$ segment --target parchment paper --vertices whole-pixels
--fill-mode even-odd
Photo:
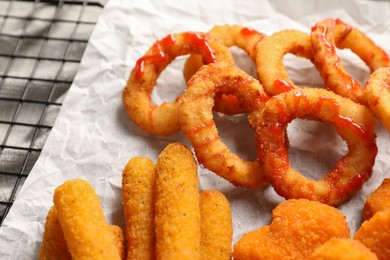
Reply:
[[[110,223],[123,226],[123,216],[121,204],[121,172],[127,161],[134,156],[147,156],[156,161],[157,156],[167,144],[178,141],[191,146],[181,132],[168,137],[155,137],[135,126],[128,118],[122,106],[121,93],[129,74],[135,63],[156,40],[172,33],[184,31],[206,31],[216,24],[238,24],[251,27],[269,35],[283,29],[298,29],[309,33],[311,26],[323,18],[338,17],[362,30],[388,52],[390,39],[390,2],[384,1],[295,0],[291,1],[278,0],[268,1],[192,1],[188,0],[164,1],[157,0],[131,1],[109,1],[97,24],[76,77],[45,147],[0,230],[0,259],[35,259],[41,242],[46,214],[52,202],[54,188],[71,178],[84,178],[92,184],[100,198],[107,218]],[[330,125],[312,121],[295,120],[288,128],[291,146],[290,159],[294,168],[311,178],[320,178],[348,149]],[[276,195],[271,186],[253,191],[235,187],[199,166],[200,189],[217,189],[223,192],[231,203],[234,226],[234,243],[246,232],[270,223],[272,209],[284,199]],[[339,207],[346,216],[353,234],[361,223],[361,213],[365,197],[381,183],[384,177],[390,177],[390,156],[389,135],[378,121],[377,138],[379,149],[373,176],[353,198]],[[253,130],[248,127],[245,116],[226,117],[216,114],[217,125],[223,139],[232,150],[247,159],[255,159]],[[173,99],[184,91],[184,81],[182,75],[183,56],[169,66],[163,73],[153,94],[153,100],[157,103]],[[322,81],[311,62],[287,55],[285,61],[291,79],[299,85],[322,86]],[[347,51],[340,51],[344,64],[352,75],[363,84],[369,76],[368,69],[359,58]],[[232,48],[238,66],[255,76],[254,64],[239,50]]]

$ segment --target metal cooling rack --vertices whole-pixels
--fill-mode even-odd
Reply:
[[[40,0],[32,1],[0,0],[0,223],[2,223],[25,180],[39,156],[48,135],[54,123],[67,91],[71,85],[91,33],[102,10],[103,3],[98,1],[68,1],[62,0],[56,1]]]

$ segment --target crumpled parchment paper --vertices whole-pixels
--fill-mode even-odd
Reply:
[[[83,178],[91,183],[100,197],[107,219],[111,223],[123,226],[121,199],[121,172],[127,161],[134,156],[147,156],[156,161],[157,156],[167,144],[178,141],[191,146],[181,132],[168,137],[155,137],[135,126],[128,118],[122,106],[121,93],[131,70],[135,63],[156,40],[172,33],[184,31],[207,31],[215,24],[238,24],[251,27],[268,35],[283,29],[297,29],[309,33],[312,26],[323,18],[338,17],[366,33],[389,53],[390,37],[390,3],[385,1],[294,0],[230,1],[219,0],[202,2],[196,1],[123,0],[108,2],[91,38],[74,83],[67,95],[59,116],[38,161],[26,181],[0,230],[0,259],[31,259],[36,258],[42,238],[45,218],[52,201],[54,189],[68,179]],[[291,145],[290,158],[293,167],[311,178],[320,178],[347,151],[347,147],[329,124],[312,121],[295,120],[287,127]],[[262,189],[252,190],[236,188],[199,165],[200,189],[217,189],[223,192],[231,203],[234,227],[234,243],[246,232],[270,223],[272,209],[284,199],[276,195],[271,186]],[[378,121],[377,138],[379,149],[373,176],[353,198],[339,207],[346,216],[353,234],[362,222],[361,213],[365,198],[370,193],[381,183],[384,177],[390,177],[390,135]],[[255,152],[253,132],[249,127],[244,116],[223,116],[216,114],[217,126],[223,139],[232,150],[247,159],[255,159]],[[153,102],[159,103],[173,99],[184,91],[182,68],[185,57],[176,59],[163,73],[153,94]],[[322,81],[311,62],[286,54],[285,63],[292,80],[302,86],[322,86]],[[340,51],[344,65],[355,78],[364,84],[369,75],[368,69],[357,56],[347,51]],[[255,76],[254,65],[242,51],[232,48],[238,66]]]

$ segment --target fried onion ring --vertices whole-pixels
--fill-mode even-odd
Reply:
[[[236,96],[239,101],[240,106],[240,110],[247,112],[260,109],[264,106],[265,101],[269,98],[257,80],[236,67],[216,63],[203,66],[189,81],[186,91],[179,100],[179,108],[181,129],[192,144],[199,163],[213,172],[237,186],[242,186],[252,188],[256,188],[265,184],[264,175],[258,162],[249,162],[244,160],[235,154],[230,152],[229,148],[222,142],[213,118],[212,109],[214,105],[214,97],[219,93],[231,94]]]
[[[333,206],[341,204],[359,190],[372,174],[372,170],[377,152],[375,128],[376,124],[369,109],[348,99],[323,89],[305,88],[292,90],[273,97],[267,102],[263,111],[252,115],[251,119],[256,127],[256,143],[258,159],[262,164],[264,172],[277,193],[287,199],[296,198],[304,198],[319,201]],[[337,132],[347,143],[349,152],[339,160],[331,171],[318,180],[311,180],[291,168],[288,156],[288,152],[285,146],[286,141],[285,134],[287,125],[296,118],[316,120],[332,123]]]
[[[204,63],[225,62],[231,64],[235,63],[227,47],[222,44],[216,39],[208,34],[191,32],[183,32],[185,33],[171,34],[155,42],[145,55],[137,61],[135,67],[132,71],[122,94],[122,100],[128,115],[132,120],[136,124],[148,132],[157,135],[165,136],[174,133],[180,129],[179,121],[177,113],[177,102],[164,102],[161,106],[157,106],[152,103],[150,96],[159,76],[169,63],[173,61],[178,56],[196,53],[202,56]]]
[[[348,74],[336,53],[336,47],[342,49],[348,48],[362,59],[369,68],[371,72],[381,67],[390,66],[389,57],[385,51],[376,44],[362,32],[338,19],[329,18],[319,22],[311,28],[311,38],[313,49],[313,60],[321,75],[327,87],[331,90],[342,96],[350,98],[356,102],[366,104],[364,89],[359,83]]]
[[[266,38],[257,45],[256,67],[259,78],[265,90],[271,95],[276,95],[292,89],[299,88],[290,80],[283,63],[283,58],[286,53],[290,53],[302,58],[311,59],[312,57],[312,49],[310,35],[297,30],[283,30],[272,35]]]
[[[366,98],[369,106],[373,112],[375,116],[379,118],[388,131],[390,132],[390,67],[386,67],[384,68],[380,68],[376,70],[376,71],[372,73],[366,86]]]
[[[256,45],[264,39],[265,35],[253,29],[252,29],[238,25],[216,25],[208,32],[220,40],[227,47],[237,46],[243,50],[255,61],[256,55]],[[237,98],[232,95],[220,94],[215,97],[215,101],[214,110],[230,115],[241,113],[238,108],[239,107]],[[184,77],[187,82],[204,64],[200,55],[191,55],[187,60],[184,67]]]

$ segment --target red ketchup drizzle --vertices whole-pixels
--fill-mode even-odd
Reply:
[[[167,50],[173,46],[175,42],[175,37],[171,34],[158,41],[156,41],[152,48],[152,54],[149,54],[142,57],[136,62],[135,69],[135,76],[137,80],[141,79],[143,76],[145,68],[145,64],[148,63],[152,63],[157,67],[161,66],[163,63],[167,61],[168,57],[166,53]]]
[[[257,30],[256,32],[255,30],[245,27],[241,29],[240,33],[245,36],[250,36],[256,34],[257,34]]]
[[[186,41],[189,42],[193,47],[201,52],[203,56],[203,61],[206,63],[211,63],[215,62],[215,56],[213,50],[210,45],[208,41],[201,35],[196,33],[190,32],[184,33],[184,35]]]
[[[274,81],[273,85],[279,90],[280,90],[280,93],[286,92],[290,90],[294,89],[294,86],[285,80],[279,79],[278,79]]]

